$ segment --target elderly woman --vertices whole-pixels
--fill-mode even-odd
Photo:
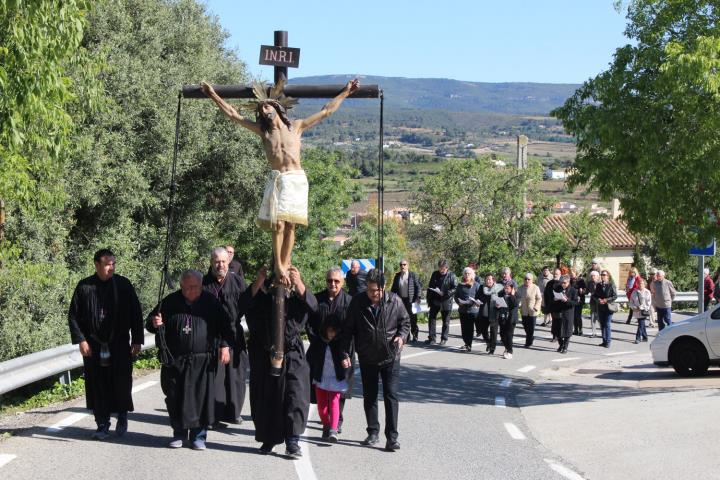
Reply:
[[[479,310],[478,302],[475,298],[480,287],[475,281],[475,272],[471,267],[467,267],[463,270],[462,281],[458,286],[455,292],[454,298],[459,307],[459,314],[461,327],[461,331],[464,344],[460,349],[461,351],[470,352],[472,347],[475,325]]]
[[[495,302],[498,296],[503,290],[503,285],[496,283],[494,275],[486,274],[484,285],[477,291],[476,299],[482,302],[480,306],[479,316],[482,334],[486,341],[486,352],[490,354],[494,354],[497,341],[498,325],[496,304]]]
[[[557,335],[559,343],[558,352],[563,354],[567,353],[570,338],[573,332],[575,313],[575,309],[579,302],[577,291],[570,283],[570,277],[567,275],[563,275],[553,288],[553,292],[552,311],[557,314],[555,322],[559,323],[557,330]]]
[[[585,303],[585,295],[587,290],[587,286],[585,280],[577,274],[577,270],[574,268],[570,268],[570,284],[578,292],[579,301],[574,310],[574,322],[573,335],[583,336],[582,314],[582,310]]]
[[[523,285],[518,288],[517,297],[520,303],[520,311],[523,327],[525,331],[525,348],[529,348],[533,343],[537,316],[540,314],[542,306],[542,295],[539,286],[534,283],[534,275],[529,272],[525,274]]]
[[[609,305],[616,301],[617,297],[616,289],[610,274],[608,270],[603,269],[600,274],[600,283],[596,284],[594,292],[592,296],[597,303],[597,309],[603,340],[599,346],[609,348],[612,340],[611,335],[611,325],[613,312]]]
[[[591,333],[590,337],[593,338],[596,336],[595,329],[595,325],[598,321],[597,305],[597,301],[592,296],[595,290],[595,286],[600,282],[600,274],[597,270],[593,270],[588,274],[588,279],[586,283],[586,293],[590,295],[588,302],[590,309],[590,317]]]
[[[647,342],[648,339],[645,322],[649,318],[652,307],[652,300],[650,291],[646,287],[646,283],[644,279],[640,278],[638,281],[638,285],[631,295],[629,301],[630,308],[633,315],[638,321],[638,326],[634,343],[637,344],[641,342],[639,341]]]
[[[638,283],[641,278],[638,271],[636,267],[632,267],[629,271],[628,276],[626,283],[625,290],[628,301],[630,300],[633,293],[638,287]],[[631,308],[630,310],[625,324],[630,324],[633,317],[633,312]]]

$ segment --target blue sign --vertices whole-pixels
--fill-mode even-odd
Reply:
[[[716,242],[714,239],[711,244],[705,247],[697,248],[699,247],[694,247],[690,249],[689,254],[692,256],[714,256],[716,252]]]
[[[360,271],[368,271],[375,268],[375,259],[371,258],[367,259],[357,259],[342,260],[341,267],[344,274],[346,274],[350,269],[351,263],[353,260],[357,260],[360,264]]]

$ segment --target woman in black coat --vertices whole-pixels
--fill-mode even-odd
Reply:
[[[569,344],[569,340],[573,333],[575,314],[575,309],[579,302],[578,294],[576,289],[570,285],[570,277],[567,275],[563,275],[558,283],[553,286],[553,294],[552,311],[557,313],[557,320],[560,324],[557,331],[559,342],[558,352],[563,354],[567,353],[567,349]]]
[[[595,290],[592,296],[597,302],[598,315],[602,334],[603,342],[598,346],[609,348],[611,343],[611,324],[613,311],[611,311],[609,305],[616,301],[617,297],[615,286],[608,270],[602,270],[600,278],[602,280],[595,286]]]

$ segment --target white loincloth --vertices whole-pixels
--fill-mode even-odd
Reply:
[[[283,172],[272,170],[267,180],[257,220],[258,225],[265,230],[275,230],[277,221],[284,221],[307,226],[308,222],[308,184],[305,172],[301,170],[295,170]]]

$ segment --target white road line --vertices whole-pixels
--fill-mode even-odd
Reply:
[[[46,429],[46,432],[51,433],[60,431],[66,427],[71,425],[81,420],[90,414],[84,413],[75,413],[54,424]]]
[[[495,399],[495,406],[499,408],[506,408],[506,400],[504,396],[496,396]]]
[[[552,362],[565,362],[569,361],[576,360],[580,359],[580,357],[562,357],[564,358],[554,359],[553,358]]]
[[[0,454],[0,468],[12,461],[12,460],[16,458],[16,455],[10,454]]]
[[[626,354],[635,353],[635,351],[621,351],[623,352],[618,352],[606,353],[605,356],[611,356],[622,355]]]
[[[132,392],[133,394],[141,391],[151,387],[157,384],[159,382],[155,381],[149,381],[138,385],[132,388]]]
[[[506,429],[512,438],[516,440],[525,440],[526,436],[520,431],[518,427],[511,423],[504,423],[504,425]]]
[[[317,480],[317,477],[312,466],[308,444],[306,441],[301,441],[299,444],[303,455],[298,459],[292,460],[299,480]],[[311,409],[308,415],[308,422],[317,419],[317,409]],[[307,426],[301,437],[303,439],[307,439],[308,434]]]
[[[550,467],[552,469],[564,477],[571,480],[586,480],[582,476],[573,471],[568,468],[553,461],[549,459],[543,459]]]
[[[521,368],[516,371],[523,373],[527,373],[535,369],[536,367],[533,365],[528,365],[526,366]]]
[[[505,379],[500,383],[500,387],[505,388],[509,388],[512,383],[512,379],[507,378],[509,379]]]

